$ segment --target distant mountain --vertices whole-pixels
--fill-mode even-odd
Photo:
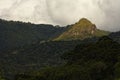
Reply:
[[[38,42],[45,40],[48,40],[53,38],[57,36],[66,30],[66,28],[64,27],[60,27],[51,25],[43,24],[36,24],[26,23],[20,22],[10,21],[0,20],[0,51],[4,51],[3,50],[5,51],[9,49],[19,48],[25,46],[37,43]]]
[[[72,40],[81,39],[82,40],[87,38],[98,37],[104,36],[109,34],[109,32],[97,29],[96,25],[92,23],[88,20],[86,18],[82,18],[81,20],[73,25],[66,31],[54,40]]]

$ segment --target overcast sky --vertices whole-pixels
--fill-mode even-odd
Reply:
[[[120,30],[120,0],[0,0],[0,18],[11,20],[17,20],[29,22],[38,23],[44,23],[57,25],[65,25],[72,24],[78,21],[79,19],[84,17],[87,18],[97,25],[98,28],[112,31],[116,31]]]

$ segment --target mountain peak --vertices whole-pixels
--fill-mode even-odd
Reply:
[[[69,29],[59,36],[56,40],[71,40],[82,39],[94,37],[98,37],[99,36],[100,37],[106,34],[106,32],[101,30],[97,29],[96,25],[92,23],[92,22],[85,18],[80,19],[77,23],[76,23],[69,28]]]
[[[92,27],[96,28],[96,25],[92,23],[92,22],[85,18],[80,19],[76,24],[73,25],[77,27],[82,27],[84,28],[87,27],[85,28]]]
[[[90,23],[92,22],[87,19],[87,18],[83,18],[79,20],[79,23],[83,22],[86,23],[86,22]]]

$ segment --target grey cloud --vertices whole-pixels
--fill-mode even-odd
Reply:
[[[112,1],[114,0],[101,0],[100,4],[99,2],[100,7],[105,14],[105,20],[102,27],[104,30],[104,28],[110,30],[114,31],[119,30],[120,30],[120,23],[119,25],[120,19],[120,14],[119,16],[120,12],[120,7],[119,6],[120,0]]]

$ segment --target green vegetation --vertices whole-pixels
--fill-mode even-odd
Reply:
[[[119,44],[111,39],[107,37],[102,37],[98,42],[89,44],[79,45],[73,50],[69,52],[62,55],[61,57],[67,61],[67,63],[65,65],[56,67],[48,67],[39,71],[35,71],[22,74],[17,74],[16,76],[16,80],[119,80],[120,78],[120,59],[120,44]]]
[[[0,70],[0,80],[5,80],[3,77],[3,72],[1,68]]]
[[[4,69],[6,72],[7,73],[11,75],[11,74],[15,74],[15,73],[34,70],[38,70],[44,67],[49,66],[56,66],[61,65],[65,63],[65,60],[61,59],[60,56],[66,52],[70,51],[74,49],[76,45],[90,42],[94,42],[97,40],[95,39],[91,39],[93,40],[87,39],[89,40],[82,41],[78,40],[74,41],[52,41],[40,43],[37,43],[30,46],[24,47],[20,49],[11,50],[11,51],[4,53],[0,53],[1,57],[0,55],[0,63],[4,68]]]

